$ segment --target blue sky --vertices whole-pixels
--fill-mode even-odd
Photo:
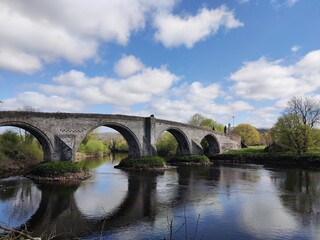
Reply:
[[[193,113],[200,113],[226,125],[234,118],[235,124],[249,123],[257,127],[272,127],[291,97],[296,96],[307,97],[320,100],[320,0],[235,0],[225,1],[165,0],[161,1],[151,0],[49,0],[45,1],[33,0],[0,0],[0,98],[3,102],[0,106],[0,110],[15,110],[30,106],[42,111],[85,112],[147,116],[153,114],[158,118],[186,122]]]

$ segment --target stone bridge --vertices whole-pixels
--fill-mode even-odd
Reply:
[[[0,126],[12,126],[21,128],[33,134],[38,140],[43,148],[45,161],[58,160],[68,160],[75,161],[76,152],[87,134],[99,127],[104,126],[109,127],[119,132],[126,140],[129,146],[129,156],[152,156],[157,154],[156,143],[164,131],[168,131],[175,137],[178,143],[177,155],[200,154],[204,153],[201,144],[202,139],[206,139],[209,145],[209,154],[214,154],[221,153],[227,150],[240,148],[240,137],[235,135],[222,133],[177,122],[158,119],[152,116],[148,117],[142,117],[122,115],[98,114],[68,113],[55,113],[37,112],[15,111],[0,111]]]

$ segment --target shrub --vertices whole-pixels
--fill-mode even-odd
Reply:
[[[162,168],[166,166],[163,158],[154,156],[155,157],[150,156],[152,157],[139,157],[133,158],[135,157],[129,157],[122,160],[118,166],[120,168],[135,168],[139,169],[156,168]]]
[[[77,164],[72,162],[66,161],[52,161],[54,162],[43,163],[38,165],[32,172],[32,174],[33,174],[41,176],[60,175],[62,175],[66,173],[77,173],[83,171],[83,169]]]

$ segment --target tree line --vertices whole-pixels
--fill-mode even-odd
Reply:
[[[298,155],[301,155],[309,151],[320,148],[320,129],[318,128],[320,123],[320,102],[309,98],[304,98],[292,97],[287,103],[286,107],[271,129],[268,131],[260,134],[254,127],[248,124],[240,124],[232,130],[232,132],[241,136],[243,142],[248,145],[271,145],[270,150],[272,151],[293,152]]]

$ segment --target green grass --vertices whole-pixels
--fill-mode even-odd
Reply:
[[[165,161],[163,158],[155,156],[151,156],[149,157],[128,157],[122,160],[121,161],[118,166],[120,168],[126,168],[143,169],[147,169],[162,168],[166,167],[165,162]]]
[[[316,165],[320,164],[320,148],[315,149],[311,149],[306,153],[300,156],[299,156],[292,152],[270,152],[264,151],[265,146],[259,146],[257,147],[252,147],[244,148],[236,150],[231,150],[217,156],[213,156],[213,160],[230,160],[253,163],[284,163],[314,164],[315,163]]]
[[[43,163],[38,165],[32,172],[32,174],[34,174],[40,176],[62,175],[68,173],[78,173],[83,171],[84,170],[82,167],[75,163],[68,161],[51,161],[53,162]]]
[[[168,162],[179,163],[193,163],[206,164],[210,163],[210,161],[207,156],[203,155],[187,155],[185,156],[176,156],[170,159]]]

